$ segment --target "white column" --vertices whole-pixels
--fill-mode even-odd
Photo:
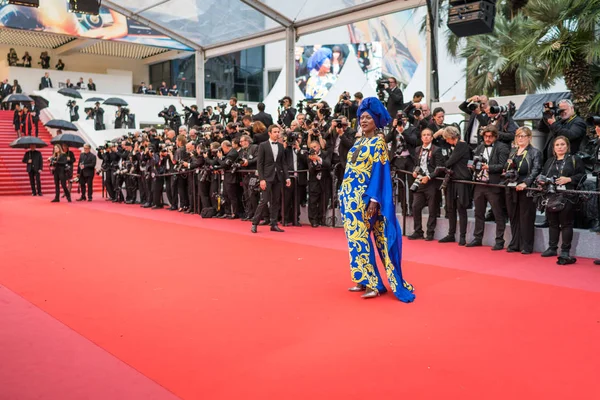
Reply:
[[[286,95],[292,98],[292,104],[296,103],[295,102],[295,57],[296,31],[295,26],[291,26],[286,29],[286,56],[285,60],[286,84]]]
[[[196,103],[200,111],[204,108],[205,88],[205,56],[204,51],[195,51],[195,79],[196,99]]]

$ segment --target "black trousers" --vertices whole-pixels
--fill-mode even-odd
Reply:
[[[165,176],[164,178],[166,195],[170,206],[176,208],[177,208],[178,204],[177,199],[177,190],[176,177],[172,175],[170,176]]]
[[[258,225],[261,219],[263,212],[269,203],[270,205],[270,222],[272,226],[277,225],[277,221],[281,208],[281,204],[282,184],[276,176],[275,180],[266,184],[266,190],[261,192],[261,197],[252,221],[252,225]]]
[[[327,182],[323,182],[323,180],[309,180],[308,185],[308,216],[311,224],[317,224],[319,225],[324,224],[325,214],[327,210],[327,203],[328,199],[326,198],[327,190],[326,186]]]
[[[307,185],[299,185],[296,179],[291,179],[291,187],[284,187],[284,208],[285,222],[292,223],[299,223],[300,213],[300,205],[304,199],[305,202],[307,194]]]
[[[253,218],[255,212],[260,198],[260,193],[254,190],[249,187],[249,182],[252,176],[253,175],[247,174],[244,177],[242,184],[243,190],[243,198],[244,210],[246,218]]]
[[[145,204],[152,199],[151,195],[149,196],[148,178],[142,172],[142,176],[138,177],[137,178],[137,185],[139,189],[140,197],[140,202],[141,204]]]
[[[408,209],[411,210],[413,205],[414,197],[414,193],[409,190],[415,179],[411,174],[405,174],[400,172],[396,175],[404,182],[404,186],[399,184],[398,192],[398,196],[405,196],[408,191]],[[393,161],[393,168],[397,170],[413,171],[415,169],[415,165],[413,159],[409,156],[405,157],[396,157]],[[408,210],[403,210],[404,212]]]
[[[195,213],[199,212],[198,207],[198,195],[197,174],[193,173],[187,174],[187,180],[188,202],[190,210]]]
[[[210,179],[205,181],[200,181],[198,185],[198,189],[200,198],[200,207],[201,209],[208,208],[213,206],[211,200],[211,183]]]
[[[33,171],[33,170],[28,172],[29,176],[32,193],[34,195],[38,194],[40,195],[42,194],[41,187],[41,175],[40,171]]]
[[[573,226],[575,215],[574,206],[571,202],[567,201],[564,209],[559,212],[548,212],[546,209],[546,214],[549,225],[549,247],[556,250],[558,247],[559,238],[562,233],[562,239],[561,250],[565,252],[570,252],[573,236]]]
[[[239,184],[230,182],[224,182],[223,189],[223,193],[227,206],[224,213],[237,216],[239,211],[238,208],[238,190]]]
[[[459,230],[459,234],[461,238],[466,237],[467,225],[468,224],[467,209],[469,205],[469,201],[464,194],[466,194],[465,185],[467,184],[457,183],[450,183],[447,188],[446,193],[446,203],[448,212],[449,228],[448,236],[455,236],[457,225],[457,216],[458,214]]]
[[[516,251],[523,250],[533,253],[535,227],[536,207],[532,198],[526,196],[526,191],[520,191],[518,192],[513,189],[506,188],[506,203],[508,211],[512,235],[511,241],[507,247]]]
[[[67,179],[65,174],[64,169],[57,168],[54,172],[55,194],[55,199],[60,199],[60,186],[62,186],[63,192],[68,200],[71,199],[69,190],[67,184]]]
[[[439,184],[435,181],[431,181],[419,188],[417,192],[413,193],[413,204],[412,208],[413,212],[414,228],[414,232],[419,235],[423,235],[422,218],[422,211],[425,206],[427,206],[429,215],[428,215],[426,236],[433,238],[437,221],[437,210],[439,206],[438,201]]]
[[[85,199],[86,197],[86,187],[87,189],[87,198],[91,200],[93,195],[93,182],[94,176],[88,176],[86,177],[80,174],[80,178],[79,182],[81,187],[81,197]]]
[[[138,177],[128,175],[125,177],[126,193],[126,201],[130,201],[135,202],[136,200],[136,194],[138,187]]]
[[[158,176],[153,179],[152,185],[153,197],[153,202],[154,206],[162,207],[163,205],[163,189],[165,182],[165,177],[161,176]]]
[[[179,198],[179,208],[188,208],[189,206],[188,188],[187,175],[177,175],[177,191]]]
[[[496,226],[496,244],[504,245],[504,234],[506,226],[506,219],[503,211],[504,207],[504,203],[503,188],[493,188],[481,186],[475,186],[474,193],[475,217],[475,222],[474,239],[481,241],[484,235],[485,223],[485,218],[487,203],[490,204],[495,220]]]
[[[33,122],[35,129],[35,136],[38,137],[39,135],[39,119],[34,119]]]
[[[116,199],[114,180],[113,169],[109,169],[105,171],[104,177],[105,181],[105,185],[108,195],[110,199]]]

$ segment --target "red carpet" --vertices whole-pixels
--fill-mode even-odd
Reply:
[[[260,227],[258,236],[249,234],[249,224],[238,221],[205,220],[166,211],[151,211],[132,206],[95,203],[49,204],[50,196],[42,198],[12,197],[0,198],[0,247],[3,261],[0,267],[0,284],[24,298],[125,363],[183,399],[360,399],[370,396],[385,399],[407,397],[418,399],[600,399],[600,386],[594,383],[600,369],[600,270],[586,259],[571,267],[561,267],[536,255],[530,257],[433,243],[406,242],[405,274],[416,287],[417,301],[407,306],[386,295],[368,302],[345,290],[350,285],[343,231],[324,228],[289,228],[281,235]],[[24,356],[43,367],[39,357],[13,352],[2,363],[14,367],[11,378],[21,386],[33,382],[36,376],[17,359]],[[43,398],[62,399],[58,386]],[[33,329],[10,325],[2,327],[8,330]],[[151,398],[140,394],[122,398]],[[93,357],[89,351],[82,351],[81,357]],[[19,341],[25,335],[12,335],[12,340]],[[20,352],[29,353],[33,347],[22,347]],[[6,372],[0,368],[1,383]]]

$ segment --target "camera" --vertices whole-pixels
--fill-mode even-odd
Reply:
[[[293,145],[297,141],[299,137],[298,133],[292,131],[288,133],[286,138],[288,145]]]
[[[592,116],[588,118],[587,117],[586,121],[589,126],[600,126],[600,116]]]
[[[557,176],[548,177],[543,175],[541,175],[536,179],[536,183],[540,189],[542,187],[547,194],[555,194],[557,190],[556,183]]]
[[[222,103],[218,103],[217,106],[218,107],[220,108],[221,112],[225,112],[226,107],[227,109],[228,103],[226,102],[220,102]]]
[[[544,109],[543,114],[544,119],[549,119],[555,116],[560,114],[559,109],[556,103],[552,102],[547,102],[542,104]]]
[[[419,117],[422,115],[422,110],[418,109],[415,109],[413,112],[413,116],[418,118]]]
[[[75,178],[69,180],[70,183],[79,183],[79,177],[75,177]]]
[[[515,104],[511,101],[507,105],[501,106],[490,106],[490,111],[489,109],[490,114],[498,114],[509,115],[514,115],[516,108]]]
[[[383,79],[379,79],[376,81],[377,87],[376,91],[381,91],[385,90],[385,85],[389,85],[390,81],[387,79],[385,79],[381,78]]]
[[[442,183],[440,187],[440,190],[444,191],[447,187],[450,181],[450,180],[454,173],[452,169],[447,168],[443,167],[436,167],[434,174],[437,176],[444,174],[444,177]]]
[[[479,173],[482,171],[483,163],[484,165],[487,161],[483,156],[479,155],[474,155],[473,160],[469,160],[468,165],[468,166],[472,166],[475,173]]]
[[[422,168],[419,166],[415,168],[413,172],[417,174],[417,176],[415,180],[409,189],[412,192],[417,192],[421,184],[422,180],[424,174]]]
[[[69,100],[67,103],[67,107],[74,107],[76,105],[76,101],[72,100]]]
[[[469,102],[467,106],[468,110],[473,111],[474,111],[480,107],[482,105],[478,102]]]

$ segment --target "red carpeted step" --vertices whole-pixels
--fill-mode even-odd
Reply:
[[[29,176],[26,170],[26,165],[22,163],[22,160],[25,150],[21,149],[12,149],[8,145],[17,138],[12,122],[13,116],[13,111],[0,111],[0,196],[9,195],[31,195],[31,190],[29,180]],[[54,179],[49,171],[49,167],[46,160],[52,155],[52,146],[40,149],[44,163],[44,169],[41,174],[42,191],[46,193],[54,193]],[[50,143],[52,136],[48,130],[40,123],[38,137],[48,143]],[[94,182],[94,191],[99,192],[102,184],[101,177],[95,175]],[[82,152],[78,149],[71,149],[77,160]],[[77,191],[75,183],[73,190]]]

